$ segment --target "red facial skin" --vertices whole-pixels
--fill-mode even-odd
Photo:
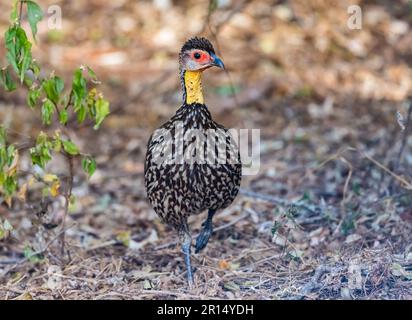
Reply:
[[[191,57],[193,60],[200,64],[204,64],[205,66],[204,70],[205,69],[211,66],[207,64],[209,64],[213,62],[213,61],[212,57],[208,54],[202,51],[194,51],[193,53],[192,51]],[[197,53],[201,55],[200,56],[199,58],[195,58],[195,54]]]

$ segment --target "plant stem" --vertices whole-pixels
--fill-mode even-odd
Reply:
[[[71,195],[72,197],[72,192],[74,176],[73,163],[73,157],[70,155],[66,155],[69,169],[68,181],[65,194],[65,204],[64,213],[61,230],[62,230],[61,237],[61,253],[62,257],[64,256],[65,252],[65,228],[66,220],[68,213],[70,201]]]
[[[50,100],[54,106],[55,109],[58,117],[58,123],[60,120],[60,111],[57,104],[54,102]]]
[[[70,92],[68,100],[66,106],[65,105],[64,110],[67,110],[70,105],[73,95],[73,87]]]
[[[19,27],[21,24],[22,17],[23,5],[24,1],[22,0],[20,0],[19,14],[18,21]]]

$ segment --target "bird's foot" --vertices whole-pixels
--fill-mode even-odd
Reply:
[[[188,287],[191,291],[194,287],[194,283],[192,273],[191,275],[191,272],[189,277],[189,271],[188,274],[187,279]]]
[[[206,222],[204,225],[204,227],[196,239],[195,252],[196,253],[200,252],[207,244],[211,235],[212,235],[213,231],[213,227],[211,222]]]

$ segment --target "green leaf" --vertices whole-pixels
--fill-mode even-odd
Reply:
[[[95,119],[96,123],[94,127],[95,130],[97,130],[100,126],[103,121],[107,116],[110,113],[109,102],[101,97],[99,97],[96,102],[95,106],[96,110],[95,109],[96,113]]]
[[[7,67],[6,69],[4,69],[0,70],[0,84],[4,86],[5,90],[10,92],[16,89],[16,85],[13,81],[11,77],[11,75]]]
[[[62,125],[66,125],[68,120],[68,111],[66,110],[62,110],[59,114],[59,120]]]
[[[93,157],[87,156],[83,158],[82,163],[82,167],[85,173],[88,174],[89,178],[93,175],[97,167],[96,162]]]
[[[25,74],[26,72],[29,68],[32,60],[31,47],[32,46],[30,42],[25,42],[24,46],[22,48],[21,60],[20,69],[20,81],[22,84],[25,77]]]
[[[54,76],[49,79],[44,81],[42,86],[46,94],[47,98],[54,102],[56,104],[58,104],[60,99],[60,95],[62,92],[64,88],[64,82],[60,77]]]
[[[30,153],[33,165],[37,165],[44,169],[46,165],[51,159],[51,151],[50,151],[53,147],[52,143],[44,132],[40,132],[36,140],[36,146],[30,149]]]
[[[43,124],[48,125],[52,124],[51,123],[52,116],[54,112],[54,104],[50,100],[46,99],[43,104],[41,110],[42,120]]]
[[[32,108],[34,108],[36,106],[38,99],[39,98],[41,94],[41,90],[40,89],[32,88],[29,92],[27,98],[27,104]]]
[[[33,1],[26,1],[27,7],[27,11],[29,23],[32,31],[33,37],[35,39],[37,32],[37,23],[42,20],[43,16],[43,14],[42,10],[38,4],[37,4]]]
[[[89,91],[86,99],[86,103],[87,107],[85,105],[85,111],[87,108],[87,112],[92,119],[95,119],[96,115],[96,106],[95,108],[96,102],[97,92],[96,88],[94,88]]]
[[[58,96],[56,91],[55,88],[53,79],[48,79],[50,80],[45,80],[42,85],[43,89],[45,92],[48,99],[57,103]]]
[[[34,60],[32,60],[32,63],[30,67],[33,72],[36,78],[37,77],[38,77],[40,73],[40,67],[36,61]]]
[[[60,136],[61,135],[57,135],[53,141],[53,150],[56,152],[60,152],[62,147],[62,142]]]
[[[4,127],[2,126],[0,126],[0,148],[2,148],[6,146],[6,131]]]
[[[79,154],[79,150],[77,146],[72,142],[68,140],[63,140],[62,143],[63,143],[63,147],[64,151],[68,153],[70,155],[77,155]]]
[[[74,100],[74,105],[75,111],[76,113],[81,106],[82,106],[83,101],[85,98],[87,93],[86,80],[83,76],[83,72],[79,67],[74,73],[74,75],[72,85],[73,94]]]
[[[26,72],[32,63],[31,44],[28,40],[25,31],[19,25],[14,25],[13,27],[9,27],[5,34],[5,45],[7,50],[6,57],[8,61],[11,65],[16,73],[19,77],[22,84]]]
[[[1,224],[1,220],[0,222],[0,240],[4,239],[6,236],[6,232],[3,228]]]
[[[14,193],[17,189],[17,178],[13,175],[11,176],[7,176],[6,179],[3,184],[3,187],[6,195],[10,196],[14,194]]]
[[[16,30],[15,45],[16,43],[16,50],[18,61],[18,65],[19,71],[18,73],[20,77],[20,81],[22,84],[26,72],[29,68],[31,64],[32,58],[31,50],[32,44],[28,40],[25,32],[23,28],[18,27]]]
[[[88,66],[87,67],[88,73],[90,77],[92,80],[97,81],[97,76],[95,72]]]
[[[11,166],[15,157],[15,153],[16,149],[15,149],[14,145],[9,145],[7,148],[7,160],[8,158],[7,164],[9,167]]]
[[[48,137],[46,133],[42,132],[40,132],[36,140],[36,144],[41,145],[47,144],[48,140]]]
[[[24,257],[30,261],[32,263],[37,263],[41,261],[42,261],[42,257],[34,252],[28,245],[26,245],[23,251]]]
[[[85,120],[87,113],[87,111],[84,105],[83,104],[78,108],[77,109],[77,119],[80,124]]]
[[[60,77],[56,76],[54,77],[55,83],[56,92],[60,95],[62,92],[64,88],[64,82]]]
[[[14,70],[17,74],[19,73],[19,69],[17,65],[17,58],[15,41],[16,37],[17,26],[12,26],[14,27],[9,27],[5,34],[5,46],[7,51],[6,56],[8,62],[10,63]]]

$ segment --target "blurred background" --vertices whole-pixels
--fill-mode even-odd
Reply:
[[[89,64],[102,82],[100,88],[111,103],[111,113],[99,131],[73,124],[71,133],[77,144],[97,157],[98,169],[89,182],[82,173],[78,162],[74,191],[77,198],[67,224],[76,223],[67,233],[73,262],[61,270],[52,244],[40,261],[12,266],[0,264],[0,296],[31,298],[57,297],[74,298],[204,298],[208,297],[257,299],[322,298],[412,298],[411,194],[409,189],[412,139],[408,135],[407,119],[412,83],[412,4],[406,0],[320,0],[194,1],[172,0],[129,1],[75,0],[70,1],[38,0],[44,11],[52,5],[60,6],[62,14],[62,28],[49,29],[47,15],[41,23],[33,54],[47,72],[54,71],[69,82],[76,67]],[[178,70],[178,53],[184,41],[195,35],[208,36],[229,71],[210,70],[205,72],[203,82],[206,102],[215,120],[227,127],[261,129],[261,167],[258,175],[243,177],[243,192],[234,204],[216,218],[217,230],[205,251],[195,257],[197,288],[188,296],[184,288],[183,264],[174,231],[161,224],[145,199],[143,183],[143,162],[147,141],[152,131],[172,116],[182,102]],[[16,229],[11,239],[1,241],[0,258],[13,259],[20,256],[28,245],[35,252],[56,235],[57,230],[46,228],[44,223],[61,219],[63,200],[54,198],[41,218],[35,213],[41,202],[41,191],[31,190],[26,203],[15,203],[11,209],[0,205],[0,215],[10,220]],[[24,89],[10,93],[0,92],[0,120],[19,134],[34,136],[43,128],[37,114],[26,106]],[[11,3],[4,1],[0,5],[0,32],[2,36],[8,27]],[[359,5],[361,12],[360,29],[349,29],[350,5]],[[49,165],[52,172],[66,173],[64,163],[58,159]],[[193,219],[193,230],[200,229],[201,219]],[[3,36],[0,58],[5,65]],[[67,277],[53,277],[59,272]],[[20,276],[29,272],[35,277]]]

